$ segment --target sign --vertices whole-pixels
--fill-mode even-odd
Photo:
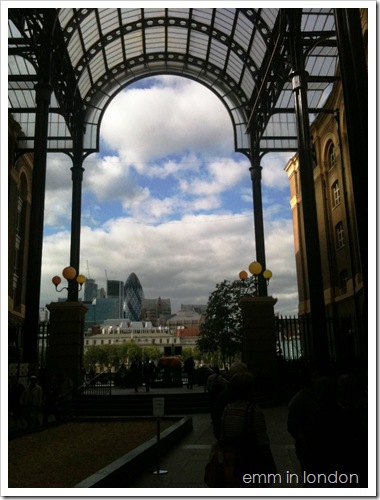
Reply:
[[[161,417],[164,416],[164,398],[162,397],[157,397],[152,399],[153,401],[153,416],[157,417]]]

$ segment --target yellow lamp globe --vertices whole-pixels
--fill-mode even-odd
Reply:
[[[77,276],[76,280],[81,286],[84,282],[85,284],[86,279],[87,278],[83,275],[81,274]]]
[[[70,266],[66,267],[65,267],[62,272],[63,277],[67,280],[71,280],[75,278],[76,274],[76,270],[74,267]]]
[[[272,278],[272,272],[270,270],[266,270],[263,272],[263,276],[266,280],[270,280],[271,276]]]
[[[246,271],[242,270],[239,274],[239,278],[244,281],[245,280],[248,278],[248,275]]]
[[[256,276],[260,274],[262,270],[262,267],[260,263],[255,261],[249,265],[249,268],[248,268],[251,274]]]

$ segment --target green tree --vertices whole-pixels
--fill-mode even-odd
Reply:
[[[216,289],[210,294],[206,311],[206,317],[204,323],[202,324],[197,346],[202,353],[208,353],[214,356],[220,354],[221,361],[225,365],[232,362],[237,354],[241,352],[243,329],[243,323],[241,310],[238,304],[240,298],[244,295],[248,294],[253,295],[256,291],[256,287],[255,283],[251,278],[244,281],[240,280],[236,280],[232,282],[226,280],[216,285]]]
[[[152,346],[145,347],[143,348],[143,352],[144,362],[147,359],[151,360],[156,361],[162,356],[162,354],[160,350],[157,346],[152,345]]]

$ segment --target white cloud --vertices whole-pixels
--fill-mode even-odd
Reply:
[[[249,263],[255,259],[253,227],[253,217],[247,214],[246,216],[188,216],[179,221],[155,226],[139,224],[132,219],[122,218],[111,220],[103,227],[93,230],[86,226],[82,229],[81,244],[81,272],[87,273],[87,260],[90,266],[91,275],[101,286],[105,286],[105,268],[110,279],[119,279],[125,281],[131,272],[135,272],[139,278],[148,298],[155,298],[159,296],[171,299],[173,311],[177,311],[182,303],[197,303],[206,304],[210,293],[214,290],[216,284],[226,279],[232,280],[236,279],[241,269],[247,269]],[[296,311],[297,295],[295,284],[293,239],[291,225],[286,220],[267,226],[267,265],[273,273],[269,292],[279,299],[275,309],[284,313]],[[63,232],[45,239],[42,284],[42,302],[46,303],[58,297],[51,282],[51,277],[67,265],[69,257],[68,234]]]
[[[176,79],[180,83],[171,87],[163,86],[162,82],[170,82],[174,80],[161,77],[156,85],[149,89],[132,89],[121,93],[111,102],[104,116],[101,128],[102,138],[107,147],[120,152],[121,157],[129,163],[133,163],[141,174],[149,169],[149,164],[157,159],[176,155],[185,151],[200,152],[207,156],[222,155],[233,150],[232,123],[225,108],[216,96],[204,87],[187,79]]]
[[[262,182],[269,188],[285,189],[289,189],[289,183],[287,175],[284,168],[289,158],[295,154],[289,153],[271,153],[263,157],[262,164]]]

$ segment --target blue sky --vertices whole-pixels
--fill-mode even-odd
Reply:
[[[105,286],[105,278],[125,280],[134,271],[139,278],[147,298],[171,298],[173,313],[180,309],[181,304],[206,304],[208,296],[220,281],[237,279],[239,271],[255,259],[252,193],[248,159],[243,155],[234,151],[232,123],[226,109],[216,96],[204,87],[188,79],[169,76],[163,76],[142,80],[117,95],[107,108],[100,130],[101,151],[86,158],[84,165],[81,247],[81,272],[96,280],[100,286]],[[272,154],[263,157],[263,196],[267,267],[273,272],[269,293],[278,299],[276,310],[284,314],[296,314],[298,301],[288,179],[284,169],[290,154]],[[71,160],[64,155],[48,155],[48,162],[41,297],[42,305],[58,298],[50,278],[69,263],[71,196]]]

